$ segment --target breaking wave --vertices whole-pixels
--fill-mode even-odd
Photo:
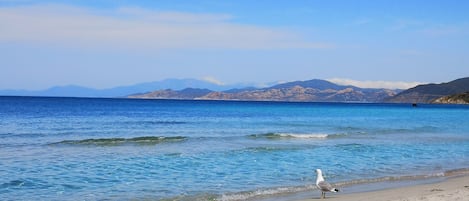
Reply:
[[[269,139],[318,139],[335,138],[343,136],[345,136],[345,134],[332,134],[314,133],[267,133],[263,134],[256,134],[250,135],[247,137],[258,139],[258,138]]]
[[[59,144],[82,145],[86,145],[107,146],[115,146],[128,144],[147,145],[152,145],[164,143],[170,143],[186,141],[187,137],[177,136],[173,137],[155,136],[143,136],[145,137],[123,138],[104,138],[77,140],[65,140],[60,142],[54,143],[52,144]]]

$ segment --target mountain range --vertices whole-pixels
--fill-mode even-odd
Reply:
[[[235,89],[223,91],[215,91],[204,89],[189,88],[182,90],[171,90],[173,89],[157,90],[152,92],[140,94],[134,94],[127,97],[129,98],[162,99],[188,99],[211,100],[235,100],[258,101],[294,101],[311,102],[315,101],[326,102],[379,102],[396,94],[401,90],[381,89],[373,89],[361,88],[353,86],[348,86],[338,85],[325,80],[313,79],[314,80],[289,82],[268,87],[262,88],[252,88]]]
[[[127,86],[116,87],[107,89],[95,89],[73,85],[54,87],[44,90],[38,91],[16,90],[0,90],[0,96],[49,96],[72,97],[109,97],[132,98],[159,99],[227,100],[266,101],[339,102],[376,102],[399,103],[444,103],[469,104],[469,77],[466,77],[445,83],[420,85],[406,90],[364,88],[348,85],[340,85],[324,80],[315,79],[304,81],[298,81],[266,85],[269,87],[254,87],[248,84],[226,85],[221,85],[206,81],[194,79],[168,79],[160,81],[143,83]]]

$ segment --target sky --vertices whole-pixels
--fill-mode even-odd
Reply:
[[[469,76],[469,1],[457,0],[434,1],[430,0],[326,0],[233,0],[229,1],[215,0],[139,0],[0,0],[0,89],[18,89],[39,90],[55,86],[76,85],[101,89],[173,78],[195,78],[221,84],[250,83],[262,84],[271,82],[321,79],[364,87],[409,88],[421,83],[439,83]]]

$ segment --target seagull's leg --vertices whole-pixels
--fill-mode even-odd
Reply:
[[[324,199],[325,197],[325,192],[321,191],[321,199]]]

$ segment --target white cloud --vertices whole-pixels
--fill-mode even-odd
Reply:
[[[406,89],[414,87],[421,84],[425,84],[426,83],[414,82],[393,81],[361,81],[343,78],[330,78],[332,79],[327,79],[328,81],[341,85],[350,85],[359,87],[364,88],[377,88],[396,89]]]
[[[218,85],[223,86],[221,85],[225,85],[226,84],[221,81],[215,78],[210,76],[205,76],[207,77],[203,77],[202,80]]]
[[[233,16],[222,14],[200,14],[176,12],[159,12],[137,8],[120,8],[115,10],[107,11],[60,5],[44,5],[40,6],[0,7],[0,26],[2,30],[0,34],[0,42],[43,43],[47,44],[71,46],[98,47],[147,48],[151,49],[174,48],[221,48],[244,49],[293,48],[330,48],[334,45],[324,43],[309,42],[304,37],[297,33],[282,29],[233,23],[229,21]]]

